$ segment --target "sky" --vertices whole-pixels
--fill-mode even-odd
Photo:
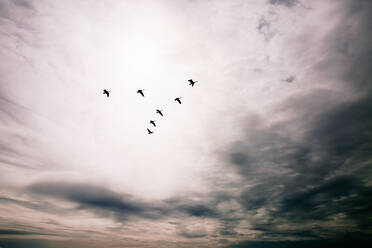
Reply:
[[[226,248],[313,247],[368,247],[372,242],[372,84],[372,1],[364,0],[220,0],[147,0],[79,0],[52,1],[42,0],[0,0],[0,248],[31,247],[51,248],[74,247],[222,247]],[[198,80],[193,88],[188,84],[187,79]],[[110,97],[103,96],[103,89],[110,89]],[[164,117],[157,115],[155,109],[163,109]],[[145,98],[135,92],[144,88]],[[150,125],[149,120],[155,120],[156,128]],[[180,96],[182,104],[173,101]],[[149,136],[147,128],[155,132]]]

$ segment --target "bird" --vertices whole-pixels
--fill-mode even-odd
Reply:
[[[162,110],[156,109],[156,113],[157,113],[162,116],[163,116]]]
[[[188,80],[190,86],[191,84],[192,88],[196,82],[197,82],[199,81],[194,81],[191,79]]]
[[[154,120],[150,120],[150,122],[149,123],[153,125],[155,128],[156,126],[155,121]]]
[[[181,104],[181,100],[180,99],[182,98],[178,97],[173,100],[177,101],[180,105]]]
[[[143,94],[144,89],[141,89],[137,90],[137,92],[138,93],[144,97],[144,92]]]
[[[103,91],[103,95],[104,94],[108,95],[106,96],[109,97],[109,93],[111,92],[106,89],[104,89]]]
[[[147,128],[148,134],[152,134],[154,132],[152,131],[151,130]]]

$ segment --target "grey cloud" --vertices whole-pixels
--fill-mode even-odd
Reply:
[[[291,236],[290,231],[275,228],[284,223],[298,224],[316,221],[329,221],[338,216],[342,216],[341,222],[346,226],[350,223],[355,223],[353,230],[365,235],[371,231],[372,203],[368,197],[372,192],[372,187],[367,185],[371,158],[372,142],[372,136],[370,132],[372,128],[372,121],[368,114],[372,109],[372,97],[368,96],[332,107],[318,115],[316,119],[309,123],[305,123],[307,134],[301,142],[293,142],[284,131],[288,123],[265,128],[250,126],[247,142],[239,141],[227,155],[227,159],[246,181],[255,184],[240,194],[239,202],[246,211],[253,211],[261,208],[266,209],[267,214],[261,218],[256,219],[253,223],[254,228],[259,227],[261,223],[269,223],[268,229],[261,229],[262,235],[277,236]],[[338,235],[335,230],[330,229],[321,231],[330,235]],[[309,233],[320,238],[320,232]],[[308,229],[298,230],[306,233]],[[278,127],[281,131],[275,131]]]
[[[207,236],[208,234],[204,228],[196,226],[188,226],[182,225],[178,228],[180,228],[179,235],[184,237],[193,239],[196,238],[202,238]]]
[[[372,188],[362,184],[361,180],[348,176],[341,176],[325,182],[314,188],[294,193],[294,195],[288,196],[283,200],[279,211],[275,213],[275,217],[283,218],[283,216],[294,221],[302,222],[306,220],[326,220],[332,218],[337,214],[340,214],[354,221],[361,228],[369,230],[372,226],[371,224],[372,203],[369,199],[368,195],[372,194]]]
[[[274,194],[273,193],[275,187],[270,187],[269,185],[265,184],[256,184],[256,185],[251,188],[251,189],[244,191],[243,192],[240,196],[239,200],[242,205],[245,209],[250,210],[256,210],[266,205],[268,201],[270,201]]]
[[[283,5],[287,7],[292,7],[298,4],[300,2],[297,0],[269,0],[269,3],[273,5]]]
[[[54,197],[70,201],[79,204],[78,208],[91,210],[103,216],[112,216],[118,220],[124,220],[131,217],[158,218],[163,214],[164,209],[160,209],[148,204],[138,201],[127,195],[121,195],[105,188],[84,184],[64,183],[46,182],[44,183],[37,183],[29,186],[28,189],[30,192],[47,196]]]
[[[260,32],[262,32],[264,28],[265,29],[268,29],[270,27],[270,23],[262,16],[259,20],[259,22],[257,28]]]
[[[20,230],[10,229],[0,229],[0,235],[50,235],[50,234],[34,232]]]
[[[35,154],[31,154],[30,150],[36,141],[27,136],[25,133],[32,128],[29,124],[28,119],[29,117],[27,108],[9,99],[0,85],[0,123],[3,127],[0,131],[2,138],[0,141],[0,163],[10,166],[26,169],[35,169],[36,167],[40,168],[40,161],[35,162]]]
[[[53,204],[43,201],[39,199],[36,201],[22,200],[14,199],[7,197],[0,197],[0,203],[5,204],[13,204],[17,205],[34,210],[41,212],[55,214],[65,214],[69,213],[72,209],[61,208]]]
[[[183,210],[191,216],[200,217],[214,217],[217,215],[216,211],[206,206],[202,205],[195,205],[191,206],[185,206]]]
[[[133,218],[141,218],[154,219],[170,217],[182,218],[193,217],[218,218],[218,213],[213,206],[214,202],[210,201],[196,202],[185,197],[173,198],[167,199],[163,201],[153,202],[147,202],[137,199],[125,194],[120,194],[102,187],[86,184],[55,182],[45,182],[41,183],[36,183],[27,187],[28,191],[34,194],[57,198],[73,202],[78,204],[78,209],[87,209],[105,217],[112,217],[119,221],[124,221]]]
[[[270,41],[276,34],[274,30],[273,30],[271,26],[271,21],[273,20],[268,20],[265,16],[261,16],[258,22],[257,28],[258,32],[264,36],[266,42],[270,42]]]
[[[24,124],[24,118],[22,118],[21,113],[23,113],[19,111],[19,105],[12,101],[7,98],[3,92],[2,93],[0,88],[0,104],[1,102],[0,109],[0,114],[1,112],[0,121],[5,125],[17,125]]]
[[[200,238],[205,237],[208,235],[204,232],[200,232],[199,230],[195,231],[183,231],[179,233],[182,236],[188,238]]]
[[[370,239],[359,239],[357,236],[349,237],[346,235],[337,239],[326,239],[316,240],[308,239],[310,240],[278,241],[247,241],[239,242],[233,245],[225,246],[227,248],[274,248],[279,247],[292,248],[296,248],[300,247],[305,248],[311,248],[315,247],[320,248],[336,247],[341,248],[345,248],[354,246],[363,247],[368,247],[372,244]]]
[[[369,42],[371,25],[372,3],[365,1],[356,1],[352,3],[346,1],[343,6],[349,11],[347,17],[358,15],[360,32],[356,39],[351,36],[353,30],[342,31],[346,23],[353,20],[346,17],[326,40],[328,54],[326,60],[314,66],[315,72],[323,76],[332,65],[343,69],[341,76],[342,84],[347,85],[352,93],[358,93],[358,97],[351,100],[340,99],[332,90],[316,90],[296,98],[290,98],[279,104],[278,111],[293,113],[293,117],[289,120],[268,125],[266,119],[253,115],[247,114],[246,127],[246,136],[236,141],[225,155],[225,161],[244,178],[243,185],[247,183],[250,187],[243,189],[238,199],[243,209],[252,216],[252,229],[260,232],[259,239],[298,237],[316,239],[315,241],[293,242],[244,242],[232,247],[276,247],[281,245],[287,247],[325,247],[329,244],[338,244],[337,239],[348,233],[353,240],[365,239],[370,243],[372,207],[372,203],[369,196],[372,192],[370,170],[372,155],[372,119],[368,113],[372,113],[371,75],[372,67],[372,47]],[[298,227],[304,224],[312,224],[316,223],[337,222],[337,227]],[[283,1],[272,1],[272,4],[283,4],[290,7],[296,2]],[[256,211],[261,208],[266,211],[263,216],[255,217]],[[296,231],[283,227],[283,224],[297,226]],[[339,60],[340,56],[349,56],[348,60]],[[348,44],[348,49],[339,49],[343,44]],[[291,76],[287,80],[291,83],[296,78]],[[342,248],[348,246],[340,243]],[[299,134],[300,138],[292,138]],[[330,239],[324,240],[325,235]]]
[[[13,3],[16,5],[29,9],[33,9],[32,1],[28,0],[13,0]]]
[[[97,242],[88,241],[82,242],[84,241],[69,240],[37,239],[29,239],[18,237],[16,238],[0,238],[0,246],[4,248],[25,248],[23,247],[32,248],[54,248],[75,247],[79,247],[83,248],[87,247],[91,248],[92,247],[102,247],[102,244],[97,244]]]
[[[20,13],[26,13],[23,11],[29,11],[29,12],[34,10],[33,6],[32,1],[24,0],[9,0],[7,1],[1,1],[0,4],[0,17],[5,19],[13,24],[19,28],[23,29],[28,26],[27,22],[26,22],[20,18],[19,19]],[[2,22],[1,18],[0,22]]]
[[[293,75],[289,76],[286,78],[282,80],[289,83],[290,83],[295,81],[296,79],[297,78]]]

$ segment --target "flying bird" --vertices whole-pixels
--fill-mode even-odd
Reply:
[[[162,110],[156,109],[156,113],[157,113],[162,116],[163,116]]]
[[[148,134],[152,134],[154,132],[152,131],[151,130],[147,128]]]
[[[143,94],[144,89],[141,89],[137,90],[137,93],[143,96],[144,98],[144,92]]]
[[[106,96],[109,97],[109,93],[111,92],[106,89],[104,89],[103,91],[103,95],[104,94],[108,95]]]
[[[192,88],[196,82],[197,82],[199,81],[194,81],[191,79],[188,80],[190,86],[191,84]]]
[[[177,101],[180,105],[181,103],[181,101],[179,97],[178,97],[173,100]]]
[[[153,125],[155,128],[156,126],[155,121],[154,120],[150,120],[150,122],[149,123]]]

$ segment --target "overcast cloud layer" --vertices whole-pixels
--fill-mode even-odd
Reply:
[[[72,1],[0,0],[0,247],[294,247],[346,247],[372,245],[372,77],[372,0],[314,1],[289,0],[247,1]],[[158,125],[152,135],[147,135],[148,121],[155,118]],[[160,119],[154,112],[156,108],[164,109],[165,117]],[[192,89],[186,82],[191,78],[199,81]],[[136,89],[145,89],[145,99],[136,94]],[[111,90],[109,99],[101,93],[104,88]],[[172,100],[181,96],[183,104],[179,105]]]

